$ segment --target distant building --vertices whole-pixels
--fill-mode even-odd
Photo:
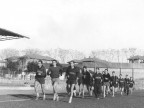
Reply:
[[[133,56],[128,59],[129,61],[129,63],[144,63],[144,56],[142,56],[136,55],[138,56]]]
[[[55,60],[53,58],[46,56],[36,55],[32,54],[30,55],[19,56],[15,56],[7,58],[6,57],[6,61],[10,61],[9,60],[13,62],[17,62],[18,60],[19,64],[19,69],[21,69],[23,71],[27,70],[27,64],[30,62],[39,61],[37,60],[42,60],[44,64],[48,64],[52,62],[50,61]]]
[[[0,60],[0,67],[6,67],[6,61],[4,61]]]

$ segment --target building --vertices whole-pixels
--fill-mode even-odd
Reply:
[[[6,61],[0,60],[0,67],[6,67]]]
[[[15,62],[19,62],[19,70],[20,68],[22,72],[23,71],[27,70],[27,64],[30,62],[35,62],[39,60],[42,60],[44,64],[50,64],[52,60],[55,60],[53,58],[46,56],[37,55],[33,54],[28,54],[30,55],[19,56],[15,56],[7,58],[6,59],[7,63],[10,59],[10,61]]]
[[[144,56],[136,55],[138,56],[133,56],[128,59],[129,63],[144,63]]]

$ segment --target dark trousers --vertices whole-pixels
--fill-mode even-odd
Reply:
[[[126,83],[124,87],[124,91],[128,96],[129,92],[129,85],[127,84]]]
[[[99,97],[102,91],[101,88],[101,84],[96,84],[95,82],[94,87],[94,93],[97,99]]]

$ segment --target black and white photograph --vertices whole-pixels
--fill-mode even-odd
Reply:
[[[0,0],[0,108],[144,108],[144,0]]]

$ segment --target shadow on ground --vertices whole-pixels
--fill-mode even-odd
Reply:
[[[35,100],[36,96],[35,94],[10,94],[9,96],[15,97],[21,99],[28,99]],[[52,100],[53,96],[53,94],[51,93],[47,94],[46,95],[46,100]],[[67,97],[67,93],[59,93],[59,96],[62,98]],[[40,95],[40,99],[42,99],[42,95]]]

